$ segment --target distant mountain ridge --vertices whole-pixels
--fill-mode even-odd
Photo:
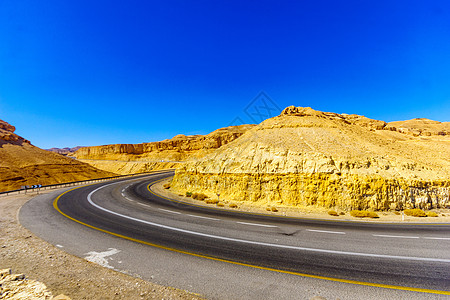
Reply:
[[[66,156],[71,156],[79,149],[83,147],[84,146],[78,146],[74,147],[71,148],[69,147],[61,148],[55,148],[45,149],[45,150],[56,153]]]

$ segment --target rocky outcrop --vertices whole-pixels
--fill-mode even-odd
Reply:
[[[13,143],[15,144],[30,143],[29,141],[21,137],[14,133],[15,129],[15,127],[6,122],[2,120],[0,120],[0,145],[4,144],[5,143]]]
[[[51,293],[44,284],[35,280],[26,279],[24,274],[12,274],[11,269],[4,269],[0,271],[0,299],[12,299],[45,300],[70,300],[70,298],[62,294],[55,297]]]
[[[263,202],[269,204],[302,206],[309,205],[324,207],[338,207],[342,209],[369,209],[378,210],[399,209],[413,207],[445,207],[450,205],[450,139],[442,137],[435,139],[431,137],[422,138],[403,134],[391,128],[386,122],[370,119],[363,116],[331,113],[316,111],[310,108],[288,107],[277,117],[266,120],[231,143],[200,159],[192,160],[177,170],[170,188],[178,192],[201,192],[212,195],[218,193],[223,197],[239,201]]]

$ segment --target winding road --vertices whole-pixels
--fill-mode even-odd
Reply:
[[[316,220],[254,214],[193,205],[166,198],[153,192],[151,185],[174,174],[169,171],[143,176],[83,186],[36,197],[22,207],[19,218],[23,225],[43,238],[68,252],[118,270],[156,282],[192,291],[213,299],[307,299],[317,296],[333,299],[380,298],[401,299],[450,298],[450,224],[414,224]]]

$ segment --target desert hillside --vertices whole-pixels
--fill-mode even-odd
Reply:
[[[15,127],[1,120],[0,121],[0,191],[17,189],[24,185],[30,185],[41,184],[43,185],[105,177],[113,176],[116,174],[96,169],[89,165],[64,156],[41,149],[30,144],[30,142],[14,133]]]
[[[88,163],[97,168],[120,174],[127,174],[145,172],[153,170],[172,168],[179,166],[180,163],[191,157],[202,157],[225,145],[239,137],[255,125],[241,125],[239,126],[232,126],[216,130],[206,135],[195,135],[191,136],[179,135],[167,140],[156,142],[136,144],[116,144],[100,146],[82,147],[73,154],[78,160]]]
[[[441,207],[449,205],[450,179],[450,138],[447,124],[422,119],[391,123],[370,119],[363,116],[322,112],[307,108],[290,106],[279,116],[266,120],[237,139],[203,158],[192,160],[177,170],[170,188],[178,192],[202,192],[212,196],[219,192],[222,199],[257,202],[263,204],[302,206],[338,207],[344,209],[368,209],[378,210],[399,209],[407,207]]]

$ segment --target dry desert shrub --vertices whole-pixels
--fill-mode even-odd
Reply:
[[[217,200],[209,199],[205,201],[205,203],[210,204],[216,204],[220,201]]]
[[[419,209],[405,209],[404,212],[407,216],[422,217],[426,217],[427,215],[423,210]]]
[[[278,209],[275,207],[271,207],[271,211],[274,212],[278,212]]]
[[[209,197],[202,193],[193,193],[192,196],[193,199],[202,201],[208,198]]]
[[[168,183],[167,183],[163,185],[164,189],[169,189],[170,188],[170,184]]]
[[[430,211],[428,213],[427,211],[427,216],[430,217],[438,217],[438,214],[436,212]]]
[[[393,213],[396,215],[400,215],[400,212],[396,211]]]
[[[341,215],[345,215],[345,212],[342,211],[338,214]]]
[[[239,206],[237,204],[233,203],[229,204],[229,207],[232,208],[236,208]]]
[[[225,206],[224,203],[220,202],[216,204],[218,205],[216,206],[220,207],[224,207]]]
[[[192,192],[186,192],[185,196],[186,194],[186,197],[191,197],[192,196]]]
[[[332,216],[336,216],[340,215],[336,212],[337,211],[332,210],[328,211],[328,214]]]
[[[367,217],[372,218],[379,218],[378,214],[374,212],[362,210],[352,210],[350,213],[351,216],[361,218]]]

